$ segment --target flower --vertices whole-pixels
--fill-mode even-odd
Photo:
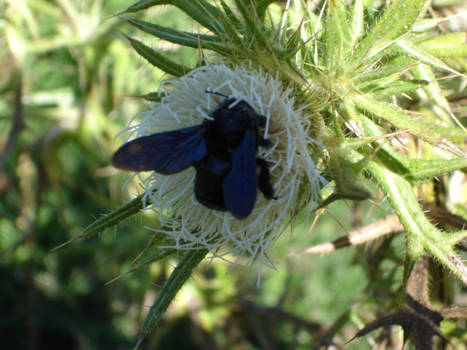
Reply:
[[[155,210],[164,229],[150,229],[171,237],[172,243],[163,248],[188,249],[209,249],[214,256],[221,257],[229,253],[271,264],[264,253],[283,230],[286,219],[295,212],[300,197],[314,202],[322,185],[327,182],[319,174],[310,153],[311,148],[322,148],[321,144],[308,134],[312,121],[304,112],[305,107],[296,108],[291,88],[285,88],[277,77],[273,77],[262,71],[243,66],[232,68],[220,64],[200,67],[182,77],[165,81],[160,88],[164,93],[161,101],[151,103],[146,111],[137,116],[141,121],[130,126],[130,139],[155,133],[188,127],[202,123],[222,100],[221,96],[205,92],[209,90],[244,100],[267,119],[263,137],[271,140],[273,146],[266,148],[260,147],[257,154],[268,162],[273,186],[277,199],[269,201],[259,192],[253,212],[244,220],[235,219],[231,213],[211,210],[197,202],[193,192],[195,172],[193,167],[172,175],[163,175],[153,172],[140,175],[145,192],[145,209]],[[301,186],[305,181],[307,186]]]

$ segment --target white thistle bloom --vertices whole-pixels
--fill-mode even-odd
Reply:
[[[142,121],[130,127],[130,139],[155,133],[188,127],[202,123],[223,99],[221,96],[204,92],[207,90],[244,100],[267,119],[263,137],[271,140],[273,146],[266,148],[258,147],[258,156],[266,159],[269,165],[272,183],[277,200],[266,200],[259,190],[253,212],[245,220],[237,220],[231,213],[211,210],[197,202],[194,193],[195,168],[191,167],[181,172],[170,175],[162,175],[155,172],[140,174],[145,191],[145,209],[155,210],[165,230],[152,229],[169,236],[173,239],[173,245],[164,247],[180,249],[195,249],[206,248],[219,257],[227,253],[249,256],[250,260],[257,259],[264,263],[270,263],[265,254],[267,249],[283,230],[286,218],[295,208],[299,195],[315,200],[321,186],[326,182],[318,173],[310,154],[310,147],[315,146],[322,147],[319,142],[308,136],[308,130],[312,121],[295,106],[291,89],[284,88],[277,77],[269,76],[263,72],[242,67],[230,68],[224,65],[208,65],[196,69],[181,78],[165,81],[161,87],[165,94],[160,102],[150,103],[148,110],[137,116]],[[300,186],[305,180],[306,186]]]

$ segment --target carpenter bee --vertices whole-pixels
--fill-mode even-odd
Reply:
[[[259,128],[265,126],[266,118],[258,113],[245,101],[226,96],[217,92],[205,91],[225,97],[210,114],[211,119],[207,119],[198,125],[166,132],[157,133],[130,141],[120,147],[113,156],[112,163],[115,167],[126,170],[139,171],[153,170],[161,174],[174,174],[194,165],[196,172],[194,188],[195,197],[202,204],[211,209],[230,212],[238,219],[243,219],[249,216],[254,207],[258,188],[268,200],[274,199],[274,192],[270,179],[269,166],[264,159],[257,157],[258,146],[269,147],[272,143],[259,135]]]

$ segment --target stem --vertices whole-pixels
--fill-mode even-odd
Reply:
[[[161,318],[172,301],[187,280],[191,275],[195,267],[201,262],[208,252],[205,248],[200,250],[187,251],[179,262],[174,270],[160,291],[157,298],[151,307],[145,319],[135,348],[138,348],[146,336],[154,327]]]

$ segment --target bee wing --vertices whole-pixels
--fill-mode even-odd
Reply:
[[[222,188],[225,203],[227,207],[237,219],[244,219],[252,212],[256,200],[257,188],[256,161],[256,135],[254,130],[248,129],[245,133],[239,146],[232,151],[232,166],[223,183]]]
[[[145,171],[154,170],[159,173],[164,174],[171,174],[179,172],[185,169],[203,158],[207,152],[206,144],[203,138],[204,125],[198,125],[196,126],[144,136],[128,142],[121,146],[115,153],[112,158],[112,163],[115,167],[126,170],[141,171]]]

